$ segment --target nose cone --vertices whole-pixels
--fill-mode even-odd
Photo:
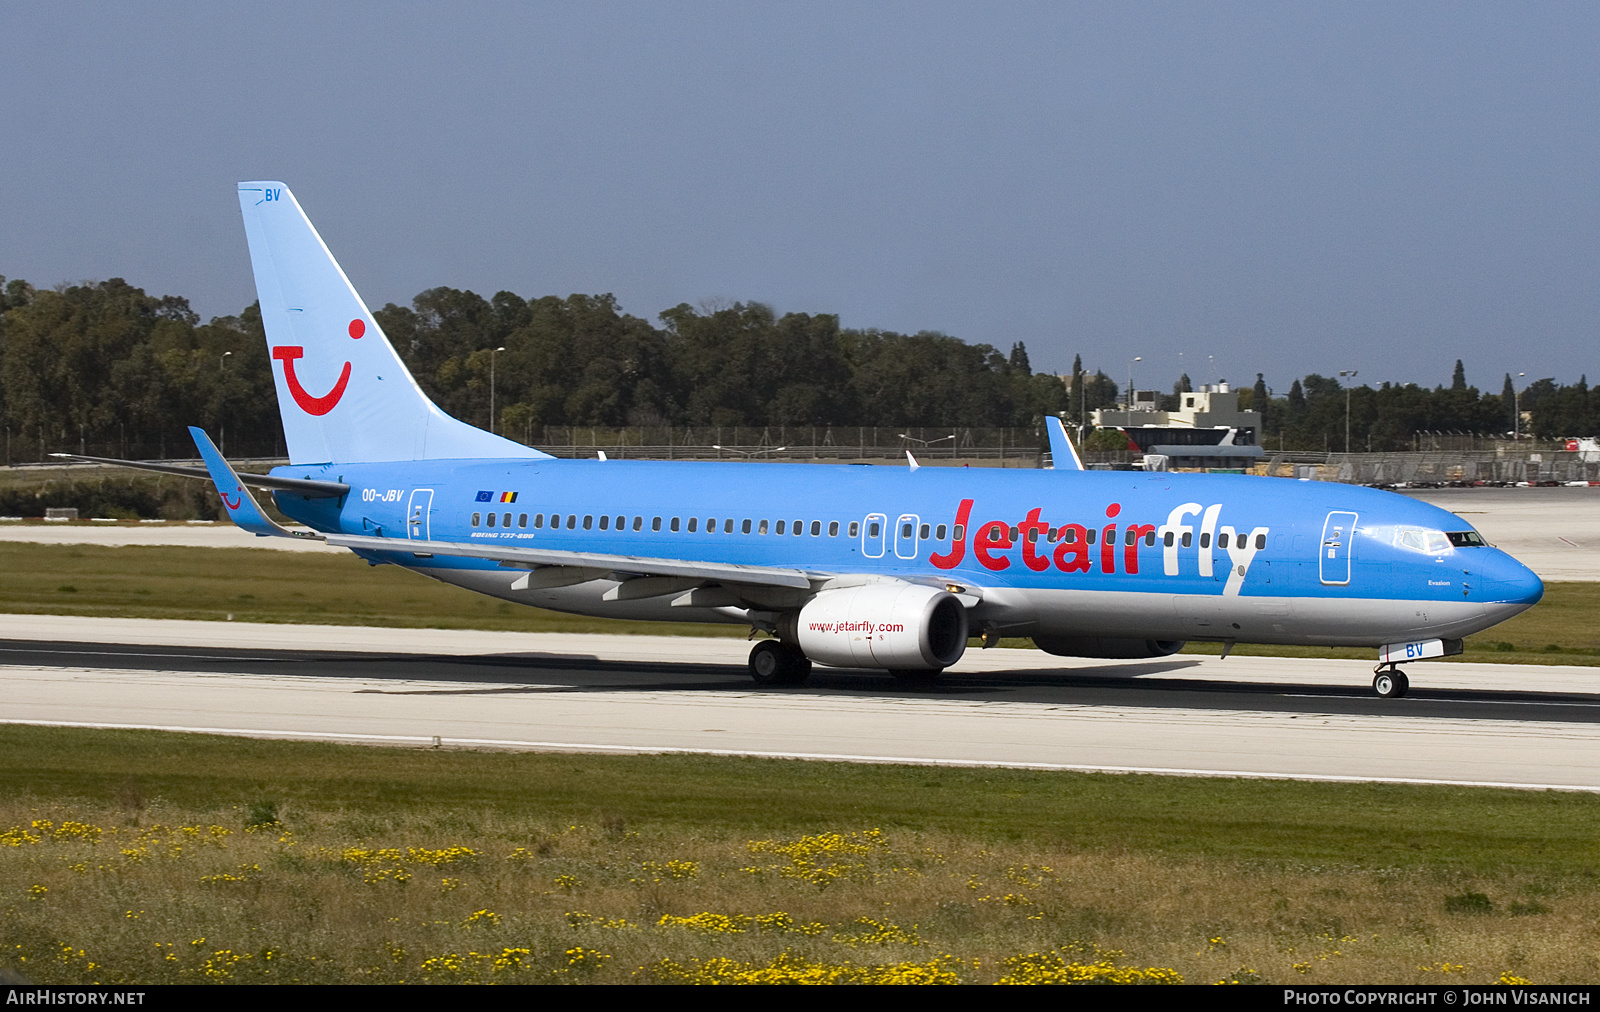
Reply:
[[[1541,600],[1544,592],[1543,582],[1532,570],[1507,554],[1496,549],[1489,565],[1484,568],[1486,608],[1495,621],[1502,621],[1530,608]]]

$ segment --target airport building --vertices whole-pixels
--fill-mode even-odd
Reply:
[[[1260,412],[1238,410],[1239,395],[1225,381],[1196,391],[1179,393],[1176,410],[1161,409],[1158,391],[1133,391],[1131,401],[1116,409],[1098,409],[1091,414],[1095,427],[1121,429],[1128,437],[1130,451],[1144,454],[1146,470],[1165,470],[1171,468],[1204,468],[1243,469],[1259,464],[1265,455],[1258,443],[1261,424]]]

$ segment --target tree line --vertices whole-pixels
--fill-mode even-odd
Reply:
[[[841,327],[837,315],[775,312],[761,303],[679,304],[650,321],[623,312],[611,295],[523,297],[503,291],[487,299],[470,291],[436,287],[420,293],[409,306],[387,305],[373,313],[420,384],[445,411],[478,425],[535,443],[543,426],[905,426],[1028,427],[1050,412],[1075,420],[1119,400],[1119,387],[1102,371],[1089,372],[1078,358],[1068,377],[1033,372],[1022,340],[1006,351],[935,332],[906,333]],[[31,461],[59,449],[130,458],[192,454],[185,425],[203,425],[236,456],[271,456],[283,452],[271,367],[258,307],[203,322],[182,296],[150,296],[120,278],[47,289],[0,277],[0,416],[5,423],[6,461]],[[1449,387],[1383,384],[1345,389],[1336,378],[1307,375],[1279,397],[1261,381],[1241,391],[1241,406],[1264,412],[1263,443],[1291,448],[1343,450],[1347,394],[1352,449],[1405,449],[1417,431],[1509,432],[1513,401],[1532,414],[1530,432],[1546,437],[1600,432],[1600,393],[1543,379],[1516,393],[1509,378],[1498,395],[1468,387],[1459,362]],[[1180,376],[1170,402],[1190,385]]]

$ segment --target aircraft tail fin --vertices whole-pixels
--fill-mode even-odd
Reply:
[[[1053,415],[1046,415],[1045,420],[1052,460],[1053,469],[1064,470],[1085,470],[1082,461],[1072,444],[1061,419]]]
[[[293,463],[361,462],[483,457],[545,458],[549,455],[477,428],[443,413],[421,390],[289,190],[281,181],[250,181],[237,184],[289,456]]]

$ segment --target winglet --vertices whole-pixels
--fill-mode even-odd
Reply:
[[[190,426],[189,431],[230,517],[237,526],[258,536],[297,537],[294,533],[283,527],[265,515],[247,488],[204,431],[200,427]]]
[[[1054,415],[1046,415],[1045,420],[1052,460],[1054,469],[1083,471],[1084,467],[1080,457],[1071,443],[1061,419]]]

